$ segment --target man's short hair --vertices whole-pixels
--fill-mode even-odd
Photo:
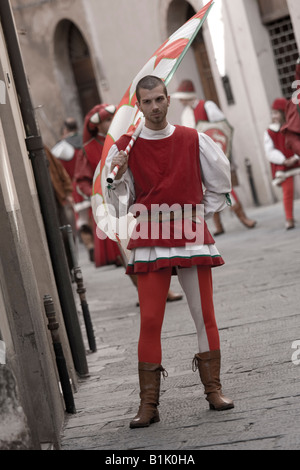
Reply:
[[[151,90],[161,85],[163,86],[163,91],[166,96],[168,96],[168,94],[167,89],[163,80],[162,80],[158,77],[152,75],[148,75],[144,77],[138,82],[138,83],[136,87],[136,96],[139,103],[140,101],[140,94],[139,90],[142,88],[144,89]]]
[[[76,131],[78,130],[78,126],[77,122],[74,118],[70,117],[67,117],[64,122],[64,126],[67,130],[71,132],[72,131]]]

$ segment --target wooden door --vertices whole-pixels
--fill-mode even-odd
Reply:
[[[202,34],[197,39],[194,44],[193,48],[196,62],[204,94],[204,98],[207,100],[211,100],[215,102],[219,107],[219,101],[213,77],[205,43]]]
[[[88,47],[82,35],[76,26],[72,24],[70,28],[68,41],[70,62],[73,70],[74,78],[77,87],[79,99],[82,110],[83,116],[87,114],[91,108],[102,102],[98,92],[93,66]]]

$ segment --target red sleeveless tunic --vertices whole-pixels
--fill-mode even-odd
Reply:
[[[196,123],[197,123],[200,121],[209,121],[205,108],[205,101],[201,99],[194,110],[194,114]]]
[[[175,247],[184,246],[188,243],[194,243],[197,235],[191,238],[192,233],[196,234],[202,231],[197,240],[201,239],[203,244],[214,244],[214,240],[207,227],[206,223],[203,218],[200,224],[193,221],[184,220],[181,214],[184,204],[194,208],[202,203],[203,195],[201,174],[199,158],[199,145],[198,134],[196,130],[180,126],[176,126],[174,133],[169,137],[158,140],[150,140],[138,138],[129,155],[128,163],[134,180],[136,199],[136,204],[141,205],[142,221],[137,223],[135,231],[129,242],[128,249],[156,246],[167,247]],[[179,209],[180,219],[167,221],[170,226],[170,236],[167,238],[163,236],[162,226],[165,222],[160,222],[160,227],[156,228],[153,219],[153,209],[163,204]],[[116,143],[119,151],[125,149],[131,137],[124,135]],[[154,230],[156,237],[150,237]],[[149,213],[152,219],[152,225],[149,217]],[[177,238],[180,232],[182,238]],[[144,234],[139,238],[138,233]]]
[[[268,129],[268,133],[272,140],[276,149],[282,152],[285,157],[288,158],[292,157],[294,154],[291,150],[286,148],[285,143],[285,137],[283,133],[279,131],[279,132],[274,131],[270,129]],[[277,171],[286,171],[292,169],[283,165],[279,165],[277,164],[271,163],[271,167],[272,177],[275,178],[275,175]],[[294,168],[299,166],[298,162],[296,165],[291,168]]]

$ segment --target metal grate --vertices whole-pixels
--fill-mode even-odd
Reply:
[[[283,96],[290,100],[293,91],[291,86],[295,78],[295,65],[299,55],[292,24],[290,17],[286,17],[266,25],[269,31],[272,46],[274,54]]]

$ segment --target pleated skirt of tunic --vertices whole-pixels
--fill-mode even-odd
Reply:
[[[213,267],[222,266],[224,261],[215,244],[211,244],[207,245],[194,245],[178,247],[140,247],[132,249],[126,271],[127,274],[136,274],[157,271],[160,269],[171,267],[188,268],[196,265],[200,265]],[[172,274],[176,274],[175,268]]]

